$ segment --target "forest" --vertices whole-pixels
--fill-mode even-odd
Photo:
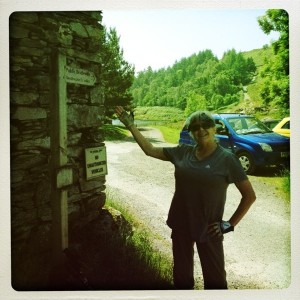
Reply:
[[[270,9],[257,20],[260,27],[264,33],[268,34],[272,31],[279,32],[279,39],[260,49],[254,49],[248,52],[238,52],[234,49],[227,50],[219,60],[210,49],[199,52],[175,62],[172,66],[153,71],[150,66],[145,70],[135,74],[134,67],[126,62],[123,57],[123,51],[119,45],[119,38],[115,29],[108,30],[106,43],[109,50],[109,61],[114,63],[113,65],[107,64],[107,81],[108,85],[106,106],[110,111],[114,105],[121,105],[133,109],[138,106],[164,106],[177,108],[184,111],[186,116],[197,109],[219,110],[230,105],[239,104],[244,98],[245,92],[249,93],[251,102],[255,103],[263,109],[268,111],[270,107],[277,107],[277,117],[289,115],[289,21],[287,11],[279,9]]]
[[[239,101],[242,95],[243,87],[249,84],[256,74],[256,66],[252,58],[246,58],[241,54],[232,49],[224,54],[223,58],[220,60],[209,50],[202,51],[187,58],[182,59],[171,67],[153,72],[150,67],[145,72],[140,72],[134,81],[131,90],[133,97],[133,102],[135,106],[167,106],[176,107],[185,110],[189,113],[198,109],[209,109],[213,110],[221,106],[224,106]]]

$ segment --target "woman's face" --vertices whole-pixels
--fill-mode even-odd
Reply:
[[[197,144],[201,144],[209,142],[214,142],[215,138],[216,128],[214,125],[212,128],[211,123],[210,123],[203,121],[196,121],[190,126],[190,130],[194,139],[195,140]]]

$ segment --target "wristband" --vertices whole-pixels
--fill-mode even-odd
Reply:
[[[230,222],[226,221],[221,221],[220,224],[220,229],[223,234],[233,231],[234,231],[234,226],[231,225]]]
[[[234,226],[230,224],[230,222],[221,220],[223,221],[213,223],[208,226],[208,234],[212,237],[219,236],[219,237],[226,233],[233,231],[234,231]]]

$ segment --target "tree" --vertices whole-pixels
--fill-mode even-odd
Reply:
[[[187,102],[185,110],[185,115],[188,116],[192,113],[198,110],[206,110],[207,108],[207,106],[205,96],[194,93],[192,93],[188,96],[187,101]]]
[[[264,33],[268,34],[272,31],[276,31],[280,33],[279,39],[273,42],[272,46],[275,56],[274,60],[269,60],[266,65],[261,74],[265,79],[264,83],[261,90],[261,95],[266,105],[272,103],[281,109],[282,114],[284,115],[289,113],[289,19],[288,14],[285,10],[279,9],[271,9],[267,10],[266,14],[258,19],[259,24]]]
[[[236,50],[232,49],[224,53],[224,55],[221,61],[221,64],[232,84],[237,86],[241,85],[245,85],[250,83],[256,71],[256,67],[254,62],[252,58],[245,59],[242,53],[237,53]]]
[[[119,42],[119,38],[117,34],[116,29],[112,28],[107,32],[105,26],[104,29],[105,41],[102,54],[103,64],[103,70],[102,75],[105,88],[105,105],[107,109],[107,115],[113,114],[114,109],[115,105],[130,106],[132,100],[132,96],[130,90],[132,84],[134,79],[134,67],[124,60],[123,51],[120,47]]]
[[[281,62],[281,66],[283,69],[286,75],[289,75],[289,18],[288,14],[285,10],[279,9],[271,9],[266,12],[266,14],[258,19],[258,22],[261,28],[266,34],[270,34],[271,31],[276,31],[280,33],[279,39],[273,42],[272,45],[275,55],[277,55]]]

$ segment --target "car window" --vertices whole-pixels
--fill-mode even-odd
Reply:
[[[226,126],[222,120],[216,119],[215,118],[216,128],[216,133],[220,135],[228,135],[228,130]]]
[[[243,129],[244,127],[242,121],[242,119],[233,119],[229,120],[229,123],[233,130],[237,132],[238,131]]]
[[[290,129],[290,121],[288,121],[281,127],[284,129]]]
[[[270,132],[270,129],[260,121],[258,119],[251,117],[239,117],[237,118],[232,118],[228,119],[228,122],[234,131],[238,134],[244,134],[263,133]]]

